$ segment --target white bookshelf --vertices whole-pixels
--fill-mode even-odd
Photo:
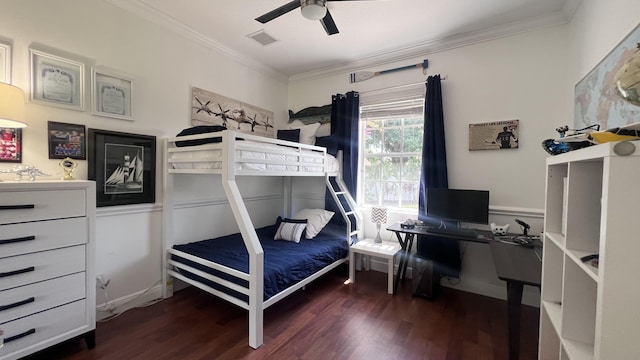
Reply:
[[[638,148],[631,156],[617,156],[613,150],[615,143],[607,143],[547,158],[546,190],[539,353],[539,359],[636,359],[640,353],[640,312],[636,309],[640,299],[640,248],[638,207],[640,203],[640,143],[635,143]],[[598,253],[599,267],[581,261],[582,256]]]

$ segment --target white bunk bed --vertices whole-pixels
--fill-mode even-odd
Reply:
[[[176,278],[210,293],[249,311],[249,346],[257,349],[263,342],[263,310],[346,261],[346,257],[332,263],[301,281],[272,296],[267,301],[263,300],[264,282],[264,252],[236,182],[236,176],[322,176],[336,203],[343,199],[353,211],[338,205],[346,225],[345,241],[355,236],[362,239],[362,215],[358,210],[341,177],[338,161],[326,152],[326,148],[235,132],[231,129],[221,132],[184,136],[166,139],[164,149],[164,157],[163,266],[163,297],[172,296],[172,278]],[[226,195],[239,228],[241,236],[249,256],[248,273],[244,272],[174,249],[173,228],[173,205],[172,196],[175,174],[219,174]],[[198,269],[173,260],[173,255],[226,275],[249,283],[245,287]],[[246,300],[219,290],[206,283],[185,276],[183,270],[243,295]],[[284,181],[288,186],[289,193],[285,192],[285,213],[289,214],[291,208],[290,181]],[[331,181],[332,177],[337,185],[337,192]]]

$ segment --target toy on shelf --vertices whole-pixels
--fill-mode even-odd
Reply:
[[[552,155],[556,155],[570,151],[590,146],[609,142],[639,140],[640,138],[640,122],[639,122],[613,128],[602,131],[599,131],[599,125],[595,124],[581,129],[571,129],[567,126],[560,127],[556,129],[561,137],[554,139],[547,139],[542,142],[543,149]]]
[[[6,169],[0,169],[0,173],[13,173],[17,175],[15,180],[19,181],[22,180],[22,176],[24,175],[28,176],[30,181],[35,181],[37,176],[53,176],[43,172],[34,166],[28,165],[19,165],[21,166],[16,166],[12,168]]]

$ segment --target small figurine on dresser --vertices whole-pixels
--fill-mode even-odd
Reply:
[[[34,166],[28,165],[19,165],[21,166],[16,166],[12,168],[4,169],[0,169],[0,173],[13,173],[18,176],[14,180],[21,181],[23,175],[28,176],[30,181],[35,181],[37,176],[53,176],[43,172]]]

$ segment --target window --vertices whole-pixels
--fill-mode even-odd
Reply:
[[[424,101],[421,97],[408,100],[380,103],[360,106],[360,167],[358,197],[360,204],[373,206],[380,205],[392,208],[409,209],[417,209],[418,205],[423,137],[423,117]]]

